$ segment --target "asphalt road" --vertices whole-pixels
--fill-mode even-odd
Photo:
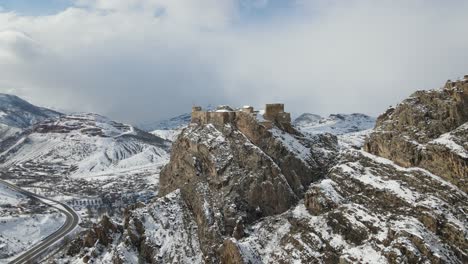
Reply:
[[[75,229],[79,222],[79,217],[74,210],[65,204],[61,203],[39,195],[27,191],[0,179],[0,183],[5,185],[14,190],[26,196],[37,199],[41,202],[51,206],[55,208],[61,212],[66,215],[66,220],[62,227],[53,233],[36,244],[30,249],[12,261],[11,260],[10,264],[28,263],[38,263],[40,259],[37,259],[55,243]]]

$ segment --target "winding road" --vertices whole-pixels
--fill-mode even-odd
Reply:
[[[36,244],[30,249],[19,256],[15,259],[10,262],[10,264],[29,263],[35,263],[39,262],[41,256],[55,243],[66,236],[76,228],[79,222],[79,217],[74,210],[67,205],[33,193],[20,188],[14,185],[0,179],[0,183],[26,196],[37,199],[41,202],[46,204],[55,208],[61,212],[66,216],[66,220],[64,224],[57,230],[53,233],[46,237]]]

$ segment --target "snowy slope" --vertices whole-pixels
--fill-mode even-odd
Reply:
[[[171,129],[163,130],[165,129],[160,130],[156,130],[149,132],[152,134],[159,137],[172,142],[176,140],[179,134],[182,132],[183,128],[182,126],[181,128],[175,129]]]
[[[61,117],[55,120],[47,120],[37,124],[30,130],[20,135],[15,142],[3,147],[0,154],[3,168],[7,168],[11,171],[30,175],[28,176],[54,174],[75,177],[87,177],[95,173],[99,173],[138,168],[165,163],[168,158],[167,150],[168,146],[165,140],[127,125],[115,122],[95,114],[75,114]]]
[[[13,95],[3,94],[0,93],[0,140],[13,135],[25,128],[43,120],[56,117],[60,115],[60,113],[48,109],[35,106]]]
[[[375,123],[375,118],[362,114],[357,113],[349,114],[333,114],[327,117],[321,117],[317,115],[313,114],[305,113],[295,119],[293,123],[300,131],[313,134],[328,133],[339,135],[361,131],[370,129],[374,127]]]

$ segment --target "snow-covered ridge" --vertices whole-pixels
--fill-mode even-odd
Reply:
[[[9,147],[5,146],[0,155],[3,162],[2,167],[21,174],[29,173],[33,175],[38,173],[74,175],[87,178],[92,173],[102,173],[107,171],[124,170],[157,164],[164,164],[168,158],[168,142],[158,137],[129,125],[116,122],[96,114],[83,113],[61,116],[56,119],[49,119],[34,125],[31,129],[23,133]]]
[[[326,117],[322,117],[318,115],[307,113],[300,116],[294,120],[293,125],[301,131],[304,132],[314,134],[329,133],[339,135],[361,131],[371,129],[374,127],[376,118],[368,116],[364,114],[355,113],[351,114],[333,114]]]
[[[165,129],[159,130],[155,130],[151,132],[150,133],[161,138],[172,142],[176,140],[178,136],[181,132],[183,129],[184,128],[180,128],[178,129],[173,129],[163,130]]]
[[[50,119],[35,125],[32,129],[38,133],[79,133],[90,136],[113,137],[117,137],[125,135],[137,135],[135,128],[129,125],[116,122],[111,120],[106,117],[97,114],[89,113],[80,113],[78,114],[73,114],[59,117],[56,119]]]
[[[59,116],[61,114],[55,111],[48,109],[35,106],[22,99],[18,97],[13,95],[3,94],[0,93],[0,123],[11,127],[20,128],[25,128],[36,123],[46,119]]]
[[[24,129],[34,124],[49,118],[54,118],[62,114],[45,108],[35,106],[23,100],[16,96],[0,93],[0,142],[5,139],[20,133]]]

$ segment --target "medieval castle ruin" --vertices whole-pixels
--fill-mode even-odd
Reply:
[[[228,106],[218,106],[214,111],[203,111],[201,107],[197,106],[192,108],[191,122],[199,124],[212,124],[220,126],[229,123],[234,123],[236,119],[248,116],[256,119],[259,123],[267,128],[272,128],[274,123],[275,123],[281,126],[291,126],[291,118],[290,113],[284,112],[284,104],[266,104],[264,111],[257,111],[251,106],[247,106],[237,109],[233,109]]]

